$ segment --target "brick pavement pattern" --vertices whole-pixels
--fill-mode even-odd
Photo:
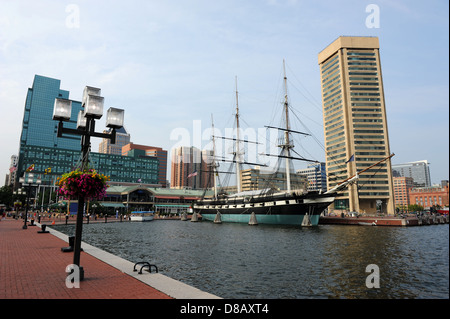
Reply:
[[[85,278],[80,283],[80,288],[66,288],[66,281],[67,274],[65,270],[67,266],[73,263],[73,252],[62,252],[60,247],[67,247],[68,243],[48,233],[39,234],[40,227],[28,225],[28,229],[22,229],[23,220],[6,219],[0,220],[0,299],[172,299],[171,297],[130,276],[94,257],[81,251],[80,263],[85,272]]]

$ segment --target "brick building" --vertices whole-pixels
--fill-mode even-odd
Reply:
[[[411,189],[409,193],[410,200],[410,204],[416,204],[424,207],[424,209],[428,209],[433,206],[438,206],[443,207],[449,205],[449,184],[443,187],[439,186],[416,188]]]
[[[125,156],[131,151],[136,150],[140,150],[145,152],[145,156],[150,156],[158,158],[159,164],[158,183],[162,185],[162,187],[167,187],[167,151],[159,147],[149,146],[136,144],[132,143],[128,143],[122,147],[122,155]]]
[[[212,151],[206,150],[201,151],[195,147],[186,147],[180,146],[180,147],[172,149],[171,170],[171,179],[170,188],[182,188],[201,189],[213,187],[213,174],[211,173],[209,164],[212,157]]]
[[[410,177],[393,177],[393,179],[395,206],[398,207],[407,206],[412,203],[410,203],[409,191],[413,188],[414,188],[414,179]]]

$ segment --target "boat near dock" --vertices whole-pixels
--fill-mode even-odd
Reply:
[[[140,221],[138,222],[152,221],[154,218],[154,212],[152,211],[132,211],[130,215],[130,221]]]
[[[225,159],[216,159],[215,142],[215,136],[212,134],[213,153],[212,162],[209,166],[209,173],[213,176],[214,190],[214,196],[205,196],[193,203],[193,212],[202,216],[204,220],[211,221],[217,224],[225,222],[245,223],[251,225],[265,224],[284,225],[318,226],[319,216],[327,207],[333,203],[339,191],[356,182],[358,175],[352,176],[327,192],[317,191],[309,191],[294,182],[295,175],[292,160],[296,160],[317,163],[317,160],[307,159],[294,151],[292,133],[307,136],[311,134],[290,129],[289,113],[293,111],[288,102],[287,80],[284,61],[283,59],[284,83],[284,101],[280,109],[282,118],[280,127],[266,125],[265,128],[279,130],[278,146],[282,150],[277,154],[260,153],[259,155],[274,157],[278,158],[276,166],[269,169],[271,176],[264,179],[264,185],[255,189],[243,190],[241,183],[242,164],[264,167],[269,165],[258,163],[251,163],[244,161],[243,152],[240,143],[259,143],[240,139],[239,135],[240,129],[239,123],[240,119],[237,86],[236,80],[236,112],[235,116],[236,130],[236,138],[228,138],[236,142],[233,151],[234,157],[230,162],[235,164],[235,172],[221,172],[225,174],[235,173],[237,192],[230,194],[225,191],[218,190],[218,185],[225,185],[217,180],[219,174],[217,161],[229,161]],[[273,182],[279,175],[284,175],[285,181],[281,187]],[[293,156],[292,152],[298,155]]]

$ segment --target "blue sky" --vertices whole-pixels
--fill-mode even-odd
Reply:
[[[194,123],[201,123],[201,133],[210,126],[212,113],[215,126],[222,131],[231,126],[235,103],[235,76],[238,80],[239,104],[244,126],[255,130],[271,123],[280,105],[282,62],[285,58],[291,103],[308,129],[323,145],[323,134],[318,53],[340,35],[379,36],[391,151],[397,155],[391,160],[393,164],[427,159],[430,163],[431,176],[434,183],[449,178],[449,83],[448,0],[418,1],[375,1],[347,0],[343,1],[257,0],[237,1],[233,0],[97,1],[14,1],[0,0],[0,109],[4,120],[0,128],[0,142],[3,150],[0,159],[0,176],[7,174],[11,155],[17,154],[26,93],[36,74],[61,79],[61,89],[70,90],[70,99],[81,100],[84,85],[100,87],[105,98],[105,109],[111,106],[125,109],[125,125],[134,143],[159,146],[169,150],[180,141],[175,132],[187,131],[194,145]],[[302,139],[296,142],[298,152],[306,151],[305,157],[324,161],[324,150],[313,140]],[[379,28],[368,28],[366,7],[371,4],[379,6]],[[202,147],[210,142],[205,136],[201,141]],[[98,130],[104,127],[104,119],[96,126]],[[92,151],[97,151],[98,140]]]

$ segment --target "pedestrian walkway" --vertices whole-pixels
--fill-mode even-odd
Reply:
[[[23,220],[7,219],[0,221],[0,299],[152,299],[167,299],[178,298],[177,291],[185,289],[190,293],[194,290],[200,292],[199,298],[209,297],[198,290],[159,274],[149,274],[133,275],[132,269],[129,269],[131,275],[119,267],[112,267],[108,260],[121,260],[122,265],[125,260],[83,243],[80,261],[85,273],[85,277],[78,288],[67,288],[66,279],[68,275],[65,271],[67,266],[73,263],[73,252],[62,252],[60,248],[68,246],[68,242],[51,233],[37,233],[41,230],[39,226],[30,226],[26,229],[22,229]],[[165,293],[153,287],[161,287],[174,286],[174,293]],[[125,261],[127,269],[133,264]],[[149,285],[146,281],[155,283],[155,286]],[[93,257],[96,255],[105,258]]]

